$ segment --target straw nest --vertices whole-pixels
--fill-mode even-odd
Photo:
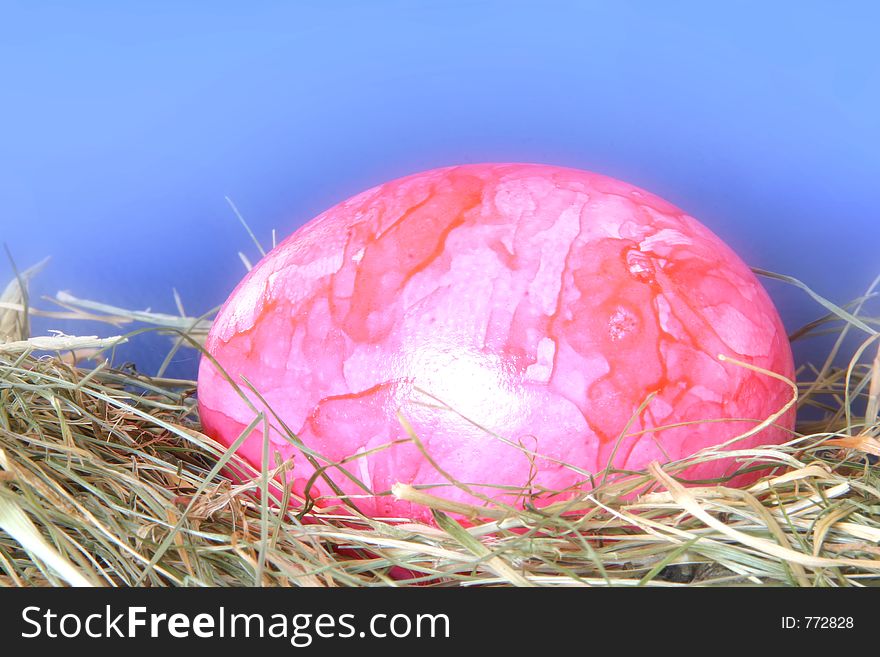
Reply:
[[[743,468],[772,468],[764,478],[746,490],[726,487],[723,481],[684,487],[674,474],[695,460],[718,458],[721,450],[705,450],[687,460],[621,476],[552,508],[519,510],[489,505],[480,508],[452,505],[427,492],[400,485],[386,492],[433,507],[435,525],[377,520],[332,510],[302,512],[307,500],[298,500],[268,484],[286,464],[258,473],[199,431],[194,382],[144,374],[110,365],[113,347],[148,330],[172,334],[172,350],[198,348],[209,326],[208,319],[174,315],[129,311],[59,293],[53,310],[38,310],[27,302],[27,281],[37,269],[19,273],[0,298],[0,584],[16,586],[79,585],[110,586],[479,586],[715,586],[720,585],[867,586],[880,584],[880,430],[877,417],[880,404],[880,319],[869,315],[876,280],[865,296],[842,308],[819,297],[795,279],[759,272],[804,288],[824,309],[821,317],[791,336],[794,340],[834,331],[838,335],[825,363],[801,367],[791,401],[822,419],[801,423],[791,442],[735,452]],[[29,317],[36,315],[97,320],[119,327],[139,322],[145,326],[127,334],[101,338],[60,335],[29,337]],[[235,481],[226,476],[231,467],[252,476]],[[649,492],[632,500],[628,493],[648,487]]]

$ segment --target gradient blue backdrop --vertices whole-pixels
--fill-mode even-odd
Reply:
[[[734,247],[749,264],[794,275],[840,303],[857,296],[880,269],[880,222],[875,203],[880,172],[880,39],[880,2],[451,2],[0,2],[0,234],[21,267],[52,254],[52,264],[33,286],[37,295],[63,290],[119,305],[175,312],[170,288],[177,287],[192,315],[221,303],[245,271],[235,252],[257,253],[223,199],[230,196],[265,243],[274,226],[282,237],[323,209],[369,186],[414,171],[461,162],[536,161],[596,170],[649,189],[694,214]],[[796,289],[767,285],[790,329],[820,314],[817,307]],[[160,363],[167,341],[147,342],[129,354],[147,372]],[[194,376],[195,358],[180,360],[176,373]],[[0,266],[4,282],[11,273],[5,260]]]

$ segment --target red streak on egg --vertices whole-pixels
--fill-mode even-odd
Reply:
[[[616,468],[639,469],[656,459],[664,463],[733,438],[783,407],[792,392],[784,382],[718,359],[720,353],[793,378],[792,356],[784,329],[769,297],[746,265],[712,232],[668,202],[622,182],[579,170],[527,164],[481,164],[433,170],[380,185],[331,208],[289,236],[242,280],[218,315],[207,342],[208,351],[238,384],[246,377],[300,441],[333,462],[345,460],[348,472],[375,492],[388,491],[396,481],[419,486],[447,481],[409,438],[396,413],[406,416],[426,450],[443,471],[480,493],[520,505],[523,497],[500,487],[523,487],[539,495],[584,482],[584,472],[601,473],[610,462]],[[198,403],[206,432],[231,445],[255,415],[208,359],[201,360]],[[428,519],[427,509],[387,496],[372,496],[334,467],[326,473],[368,515]],[[269,413],[271,449],[293,460],[293,488],[299,492],[315,471]],[[792,410],[773,427],[736,444],[738,448],[785,441],[795,418]],[[736,469],[730,459],[696,465],[683,474],[692,478],[716,478]],[[239,448],[242,455],[259,468],[263,438],[261,427]],[[465,491],[448,485],[429,492],[454,500],[481,503]],[[320,479],[312,495],[331,493]],[[264,408],[253,393],[247,394],[258,409]]]

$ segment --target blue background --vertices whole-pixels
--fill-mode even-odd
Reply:
[[[52,254],[52,265],[34,282],[34,296],[66,289],[77,295],[127,307],[175,312],[171,288],[178,288],[190,314],[199,314],[222,302],[245,271],[236,251],[258,254],[223,198],[232,198],[264,244],[276,227],[281,237],[330,205],[382,181],[428,168],[464,162],[533,161],[590,169],[628,181],[665,197],[708,225],[752,265],[794,275],[841,304],[861,293],[880,268],[880,223],[875,204],[880,168],[880,40],[876,39],[880,3],[868,2],[457,2],[0,2],[0,233],[21,268]],[[822,313],[802,292],[778,284],[767,284],[790,330]],[[159,365],[169,343],[163,339],[139,343],[129,354],[147,372]],[[193,377],[197,360],[191,354],[178,360],[176,374]],[[84,326],[42,321],[36,327],[82,332]],[[0,270],[4,284],[12,272],[4,258]],[[799,361],[811,355],[809,342],[797,352]]]

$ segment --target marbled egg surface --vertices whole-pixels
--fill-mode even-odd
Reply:
[[[279,421],[310,449],[346,469],[330,467],[325,474],[368,515],[427,519],[427,509],[391,497],[368,495],[357,481],[377,493],[399,482],[415,485],[445,484],[447,474],[476,492],[522,505],[521,488],[540,506],[550,492],[570,487],[607,467],[634,469],[679,458],[742,433],[781,408],[792,394],[784,382],[718,359],[720,353],[793,378],[791,350],[777,312],[761,284],[736,254],[698,221],[654,195],[617,180],[584,171],[532,164],[479,164],[432,170],[383,184],[343,202],[308,222],[272,251],[242,280],[221,310],[207,340],[207,349],[233,380],[253,386],[271,407],[270,449],[292,460],[292,488],[299,494],[315,470],[288,438]],[[206,432],[231,445],[255,414],[205,357],[199,373],[199,407]],[[787,440],[795,417],[791,411],[775,426],[739,443],[738,448]],[[684,473],[689,478],[714,478],[734,470],[732,459],[701,464]],[[260,427],[239,448],[244,457],[259,467],[264,433]],[[435,495],[481,504],[466,490],[447,485],[429,490]],[[319,478],[310,494],[335,498],[327,483]],[[422,446],[412,441],[397,415],[406,417]],[[265,409],[254,393],[247,393],[255,407]]]

